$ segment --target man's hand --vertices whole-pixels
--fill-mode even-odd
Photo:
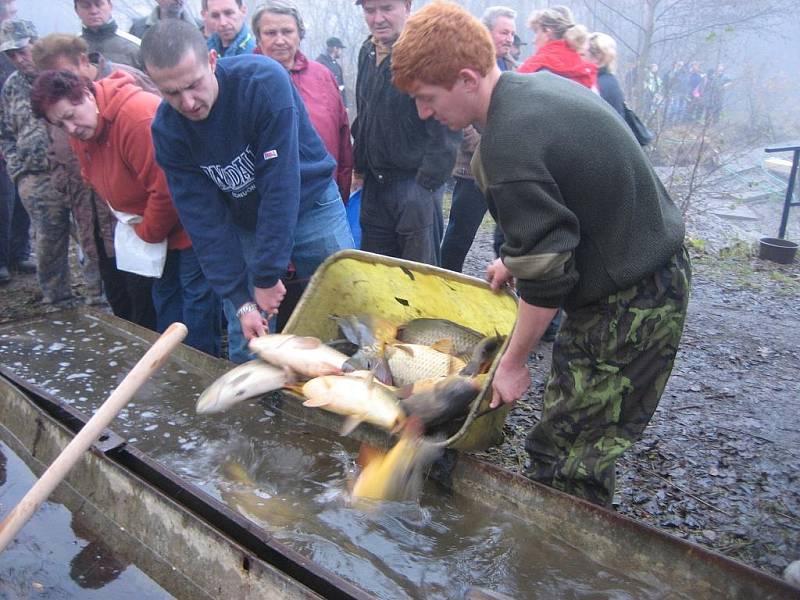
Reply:
[[[276,284],[269,288],[254,288],[254,299],[259,308],[267,314],[267,318],[271,318],[277,315],[279,307],[286,293],[286,289],[282,281],[278,280]]]
[[[500,258],[498,258],[488,265],[486,272],[486,276],[487,280],[490,284],[491,288],[494,292],[498,292],[503,286],[513,281],[513,276],[509,270],[506,267]]]
[[[509,404],[513,404],[520,399],[530,386],[531,382],[530,373],[527,365],[511,360],[506,360],[507,354],[501,359],[493,378],[492,386],[493,390],[493,396],[490,404],[490,408],[495,408],[499,406],[503,403]]]
[[[239,318],[242,331],[245,339],[249,340],[253,338],[265,335],[268,331],[268,325],[267,321],[262,315],[260,311],[253,311],[242,314]]]

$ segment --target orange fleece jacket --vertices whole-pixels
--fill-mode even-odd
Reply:
[[[144,242],[155,243],[168,239],[168,249],[185,249],[191,247],[189,237],[181,225],[175,208],[172,202],[164,173],[156,162],[151,133],[151,123],[161,102],[160,98],[137,87],[131,75],[117,70],[108,77],[95,82],[95,96],[99,111],[97,128],[93,137],[86,141],[71,137],[70,142],[79,160],[83,177],[115,210],[140,215],[144,220],[135,226],[136,233]]]

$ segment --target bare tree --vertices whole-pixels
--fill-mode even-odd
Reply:
[[[796,9],[796,2],[792,0],[728,0],[721,2],[710,2],[706,0],[581,0],[590,20],[615,38],[633,59],[632,98],[634,104],[640,108],[643,95],[644,73],[650,63],[663,61],[674,57],[677,49],[690,55],[699,51],[704,40],[724,32],[739,31],[768,31]]]

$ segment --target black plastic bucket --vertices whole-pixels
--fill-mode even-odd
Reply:
[[[793,261],[798,249],[798,244],[781,238],[760,238],[760,244],[759,257],[764,259],[783,264],[788,264]]]

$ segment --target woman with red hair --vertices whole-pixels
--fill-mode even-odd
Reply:
[[[535,34],[534,43],[537,51],[524,62],[517,71],[521,73],[532,73],[545,70],[574,81],[591,89],[596,89],[597,69],[595,65],[583,60],[580,54],[588,40],[588,32],[584,26],[576,24],[568,7],[560,5],[536,11],[530,16],[528,24]]]
[[[202,273],[188,236],[181,225],[171,199],[164,173],[155,161],[150,126],[162,99],[139,88],[129,74],[120,71],[95,82],[67,71],[45,71],[35,81],[31,96],[31,104],[35,115],[66,131],[70,136],[70,142],[80,163],[82,176],[106,200],[119,219],[132,216],[133,232],[141,241],[151,244],[167,243],[166,259],[161,274],[153,281],[152,296],[156,311],[157,329],[162,332],[173,321],[183,322],[189,330],[186,343],[215,356],[219,356],[221,336],[221,304]],[[118,261],[125,252],[123,247],[117,250]]]

